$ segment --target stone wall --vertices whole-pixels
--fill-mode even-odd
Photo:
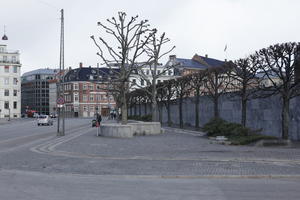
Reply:
[[[281,106],[280,99],[277,95],[272,97],[261,99],[253,99],[248,102],[247,111],[247,126],[253,129],[262,129],[262,134],[281,137]],[[241,119],[241,102],[237,99],[232,99],[227,95],[223,95],[220,99],[219,104],[220,116],[227,121],[240,123]],[[300,140],[300,96],[291,100],[290,111],[290,138],[294,140]],[[202,96],[200,100],[199,112],[200,114],[200,124],[201,126],[209,121],[213,116],[213,104],[207,96]],[[185,125],[195,126],[195,107],[193,98],[188,98],[184,100],[183,109],[183,120]],[[179,115],[178,106],[175,101],[171,108],[171,118],[173,124],[179,124]],[[145,113],[145,105],[141,105],[141,115],[150,114],[151,110],[149,105],[147,105],[147,113]],[[167,123],[167,112],[165,107],[163,107],[162,118],[163,123]],[[139,114],[139,106],[136,106],[136,113]],[[132,109],[132,114],[134,113]]]

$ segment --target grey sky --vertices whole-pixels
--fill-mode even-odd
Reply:
[[[118,11],[125,11],[130,16],[138,14],[141,18],[150,20],[150,24],[166,34],[171,39],[171,43],[177,47],[173,53],[179,57],[190,58],[196,53],[202,55],[207,54],[211,57],[219,59],[237,59],[248,55],[261,48],[277,43],[292,41],[300,41],[300,27],[299,23],[300,15],[300,1],[296,0],[179,0],[108,0],[1,0],[0,9],[0,33],[3,34],[3,26],[7,25],[8,49],[21,50],[22,73],[35,69],[48,67],[53,68],[58,66],[59,60],[60,8],[64,8],[65,12],[65,66],[77,67],[79,62],[83,62],[85,66],[95,66],[99,59],[95,54],[97,50],[88,36],[97,34],[97,22],[116,15]],[[224,52],[225,44],[228,44],[227,56]]]

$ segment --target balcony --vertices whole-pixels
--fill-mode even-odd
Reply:
[[[0,64],[20,64],[20,61],[6,60],[0,60]]]

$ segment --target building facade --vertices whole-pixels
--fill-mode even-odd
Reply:
[[[108,86],[107,82],[107,78],[110,73],[111,69],[107,68],[102,68],[82,67],[70,70],[65,74],[64,79],[64,83],[62,83],[60,90],[64,96],[65,104],[65,108],[67,117],[93,117],[97,112],[104,116],[108,116],[112,110],[116,109],[116,103],[111,93],[106,89]]]
[[[19,51],[11,51],[7,50],[7,45],[0,45],[0,118],[19,118],[21,115],[21,93],[20,74],[21,66],[19,58]]]
[[[23,74],[21,78],[22,78],[21,89],[22,96],[21,100],[22,104],[22,114],[28,109],[38,111],[36,113],[49,115],[53,111],[50,107],[50,98],[52,102],[54,97],[56,100],[56,87],[50,89],[49,85],[55,80],[55,76],[58,70],[52,69],[38,69]],[[55,97],[52,96],[55,95]]]

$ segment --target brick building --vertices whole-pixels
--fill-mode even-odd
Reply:
[[[117,107],[114,99],[112,95],[106,90],[105,90],[108,86],[107,81],[108,75],[112,73],[110,68],[102,68],[82,67],[82,63],[79,68],[70,70],[65,74],[64,78],[64,82],[61,88],[61,92],[63,90],[65,102],[65,106],[66,112],[67,117],[93,117],[98,111],[103,116],[108,116],[111,110],[113,110]]]

